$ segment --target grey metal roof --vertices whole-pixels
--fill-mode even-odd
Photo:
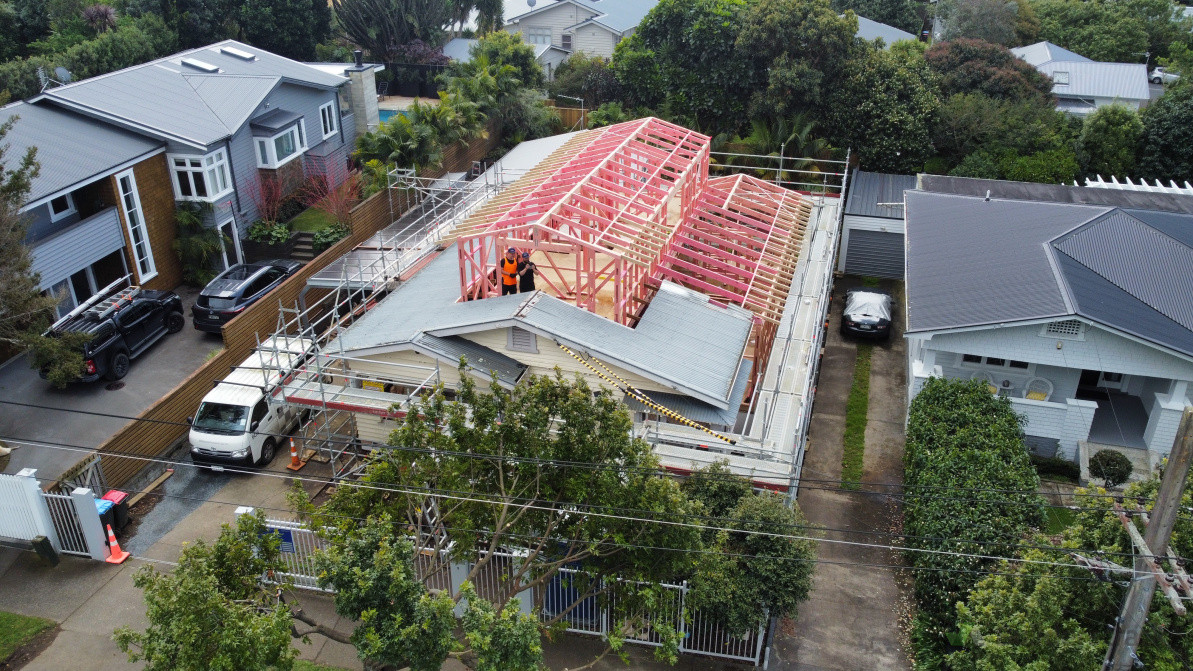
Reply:
[[[87,113],[109,118],[163,137],[199,146],[208,146],[233,134],[278,82],[283,81],[320,88],[335,88],[347,82],[347,78],[232,40],[222,42],[176,54],[143,64],[46,90],[42,97]],[[185,61],[198,61],[219,69],[213,73],[187,65]],[[253,54],[251,61],[225,52],[224,47]]]
[[[881,38],[887,48],[895,42],[903,40],[915,40],[916,36],[910,33],[886,24],[875,21],[862,16],[857,15],[858,25],[857,37],[869,41]]]
[[[923,331],[1044,318],[1071,313],[1045,247],[1050,240],[1101,214],[1109,208],[1051,204],[945,195],[918,191],[906,192],[907,306],[907,331]]]
[[[596,3],[583,0],[543,0],[542,2],[526,0],[512,3],[506,0],[503,18],[506,23],[518,22],[525,18],[544,12],[559,2],[564,1],[568,2],[599,15],[602,11],[595,7]]]
[[[84,183],[99,177],[119,166],[163,147],[163,142],[144,137],[123,129],[48,105],[19,102],[0,108],[0,124],[15,116],[20,117],[1,142],[8,147],[5,156],[11,167],[31,147],[37,147],[37,159],[41,167],[39,175],[32,180],[31,190],[26,202],[32,203],[80,183]],[[87,142],[80,142],[78,138],[86,138]]]
[[[1150,99],[1146,66],[1141,64],[1070,61],[1052,61],[1035,66],[1038,70],[1054,81],[1053,94],[1059,97],[1070,98],[1103,98],[1120,99],[1126,101],[1145,101]],[[1068,83],[1057,82],[1057,73],[1067,73]]]
[[[591,2],[582,4],[600,13],[596,16],[568,28],[573,29],[587,23],[597,23],[617,33],[623,33],[635,28],[658,3],[658,0],[594,0]]]
[[[471,51],[472,46],[479,42],[478,40],[465,38],[453,38],[446,43],[443,48],[444,55],[453,60],[466,62],[471,60]]]
[[[528,367],[513,358],[484,346],[457,336],[439,337],[423,333],[416,337],[411,344],[413,349],[423,354],[454,365],[464,358],[469,368],[488,373],[496,373],[499,381],[511,386],[517,383]]]
[[[752,325],[752,314],[737,307],[718,307],[702,295],[667,282],[655,296],[636,328],[627,327],[540,292],[460,302],[458,256],[454,244],[350,327],[333,347],[355,352],[374,352],[403,347],[425,333],[438,336],[459,335],[515,325],[546,337],[718,407],[727,407]]]
[[[719,408],[683,395],[653,392],[645,394],[650,400],[694,421],[733,427],[738,419],[739,409],[747,387],[753,362],[743,359],[739,368],[736,381],[727,408]],[[654,412],[654,409],[627,395],[625,402],[632,411]]]
[[[275,108],[252,119],[250,125],[253,130],[271,134],[276,133],[297,122],[302,118],[299,114],[279,108]]]
[[[1078,186],[979,179],[922,174],[918,178],[919,189],[930,192],[977,196],[983,196],[989,192],[992,197],[1017,200],[1109,206],[1146,210],[1149,217],[1159,217],[1161,212],[1184,213],[1193,214],[1193,196],[1140,191],[1082,187]],[[1143,218],[1142,213],[1133,213]],[[1184,218],[1179,218],[1183,226]]]
[[[855,170],[850,179],[844,214],[881,218],[903,219],[903,191],[916,188],[917,180],[916,176],[878,173]],[[879,206],[878,203],[897,203],[901,206]]]
[[[1043,41],[1034,44],[1009,49],[1014,55],[1035,67],[1050,61],[1086,62],[1093,62],[1092,60],[1047,41]]]
[[[933,330],[1076,315],[1193,357],[1193,274],[1193,216],[1063,204],[977,198],[915,191],[907,193],[907,286],[909,331]]]

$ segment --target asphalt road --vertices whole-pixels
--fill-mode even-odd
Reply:
[[[77,411],[133,417],[139,414],[202,365],[211,351],[223,347],[219,336],[202,333],[193,329],[190,322],[190,305],[198,291],[186,288],[177,290],[183,299],[187,323],[181,333],[165,336],[133,362],[121,388],[109,390],[103,380],[88,384],[77,384],[62,390],[54,388],[29,367],[25,355],[10,361],[0,369],[0,436],[16,448],[3,472],[14,473],[24,468],[38,468],[37,477],[53,479],[82,458],[81,452],[19,444],[20,440],[41,441],[61,445],[96,447],[122,427],[128,420],[82,413]],[[24,403],[48,408],[21,407],[12,403]]]

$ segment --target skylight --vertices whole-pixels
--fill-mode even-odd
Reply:
[[[225,46],[220,48],[220,52],[246,61],[252,61],[256,59],[255,54],[233,47]]]
[[[204,72],[213,73],[219,72],[219,67],[203,61],[191,58],[185,58],[181,60],[181,64]]]

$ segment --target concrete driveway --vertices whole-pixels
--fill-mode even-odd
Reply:
[[[906,615],[911,596],[909,583],[893,569],[873,565],[900,565],[899,553],[880,549],[821,542],[813,589],[808,601],[801,606],[797,621],[784,620],[772,648],[771,668],[802,671],[909,670],[911,666],[904,645],[902,618]],[[902,484],[906,387],[904,325],[900,283],[884,282],[882,287],[895,295],[895,325],[889,342],[877,344],[873,349],[862,483]],[[861,284],[858,278],[846,277],[836,281],[825,350],[809,432],[809,443],[802,472],[805,479],[835,481],[841,478],[846,407],[858,345],[841,337],[839,327],[845,291]],[[798,494],[799,505],[812,524],[836,531],[824,531],[824,538],[883,545],[900,545],[900,539],[885,534],[901,529],[901,514],[895,496],[897,488],[863,484],[861,491],[846,491],[828,483],[805,482]]]
[[[86,414],[77,411],[134,417],[168,392],[203,364],[211,351],[222,347],[221,337],[193,330],[190,321],[190,306],[199,290],[184,288],[176,290],[183,299],[187,323],[181,333],[165,336],[133,362],[130,370],[119,389],[108,390],[105,381],[74,385],[63,390],[56,389],[30,368],[24,355],[0,367],[0,436],[16,448],[3,472],[14,473],[24,468],[37,468],[37,477],[53,479],[83,458],[82,452],[19,444],[21,440],[38,441],[71,446],[96,447],[125,424],[127,419]],[[13,402],[47,407],[36,408],[13,405]]]

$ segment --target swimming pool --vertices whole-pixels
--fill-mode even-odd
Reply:
[[[381,122],[386,122],[394,116],[399,114],[406,116],[406,111],[397,110],[379,109],[379,118]]]

